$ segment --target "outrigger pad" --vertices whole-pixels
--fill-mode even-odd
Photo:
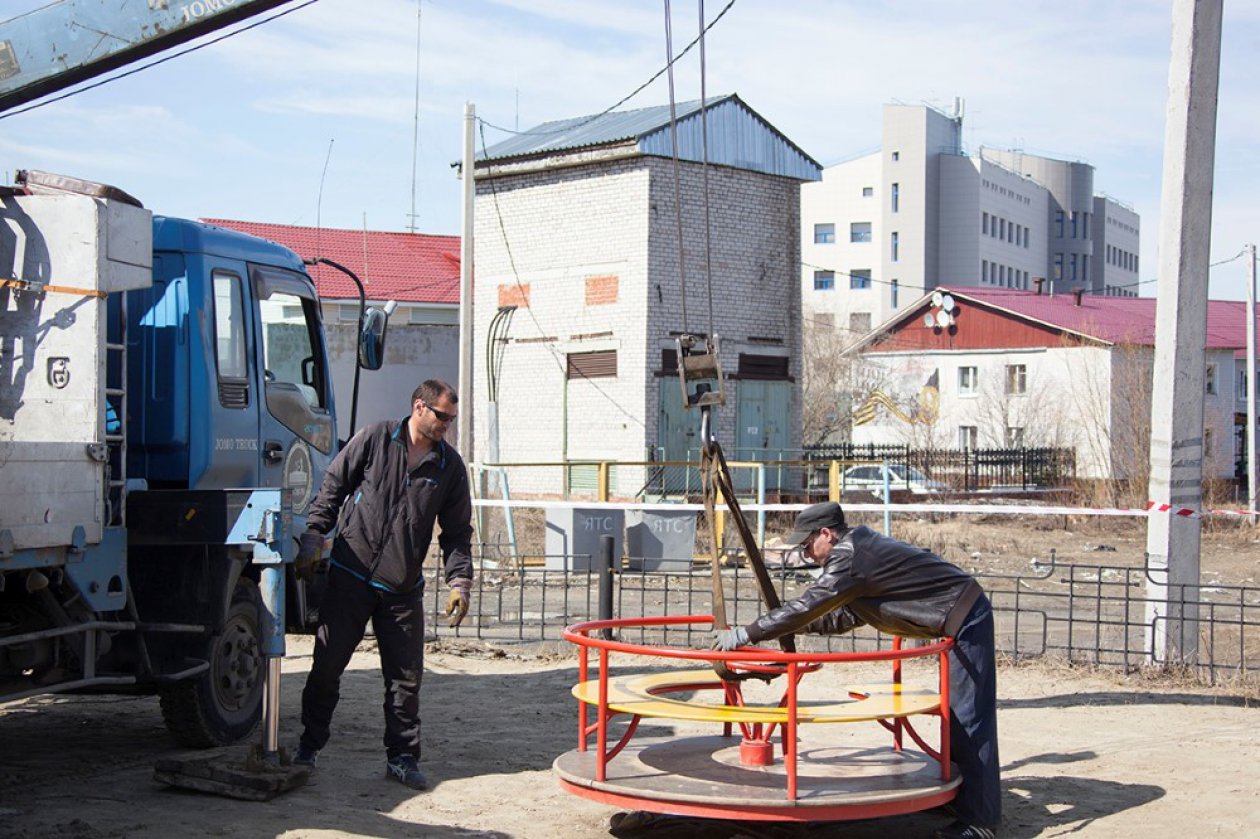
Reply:
[[[304,785],[310,777],[310,767],[292,765],[282,749],[279,765],[271,764],[261,759],[260,748],[256,743],[244,759],[225,755],[216,757],[183,760],[175,759],[160,759],[154,766],[154,780],[175,787],[250,801],[268,801],[279,795]]]

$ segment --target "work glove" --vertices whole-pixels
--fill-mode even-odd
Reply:
[[[747,646],[751,642],[745,627],[732,627],[718,630],[714,634],[712,649],[723,651],[730,651],[742,646]]]
[[[323,534],[313,530],[306,530],[298,540],[299,548],[294,564],[296,573],[299,578],[308,581],[314,580],[315,572],[322,558],[323,549],[325,540]]]
[[[445,612],[448,627],[458,627],[469,610],[470,601],[469,594],[472,580],[465,578],[457,578],[448,583],[451,589]]]

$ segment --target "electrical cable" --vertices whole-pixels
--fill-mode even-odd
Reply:
[[[705,272],[708,302],[708,334],[712,336],[717,335],[714,320],[713,293],[711,259],[711,226],[708,155],[706,72],[706,58],[704,38],[705,29],[704,8],[704,0],[698,0],[698,9],[700,33],[699,38],[700,81],[701,97],[700,116],[702,132],[702,179],[705,233]]]
[[[675,203],[674,212],[676,225],[678,253],[678,268],[680,284],[680,300],[682,320],[682,330],[685,335],[690,333],[687,310],[687,299],[684,238],[683,234],[678,146],[672,48],[672,25],[670,0],[664,0],[665,24],[665,39],[667,58],[670,138],[672,151],[673,190]]]
[[[550,136],[571,131],[586,125],[610,113],[639,94],[670,69],[671,65],[667,64],[629,94],[602,111],[578,123],[547,131],[528,130],[524,131],[509,129],[478,119],[488,127],[509,134],[521,136]],[[688,44],[672,61],[675,62],[682,58],[701,41],[701,37],[719,21],[735,4],[736,0],[730,0],[726,5],[702,31],[701,35]]]
[[[539,336],[543,339],[547,336],[528,302],[528,296],[520,280],[520,276],[506,231],[494,178],[491,176],[490,165],[487,160],[487,182],[490,188],[493,204],[500,233],[504,246],[515,285],[525,308]],[[646,429],[646,423],[619,403],[583,371],[577,370],[578,375],[589,383],[596,391],[625,416]],[[559,351],[545,342],[543,345],[549,352],[563,375],[568,376],[571,370],[566,361],[561,359]],[[480,132],[484,157],[486,146],[483,125]],[[474,172],[465,172],[465,177],[474,177]]]
[[[896,281],[888,281],[873,277],[849,272],[828,266],[814,264],[802,259],[801,264],[803,268],[809,268],[819,271],[829,271],[836,275],[861,279],[870,283],[891,287],[895,285],[902,290],[908,288]],[[988,294],[1007,294],[1016,295],[1033,293],[1028,290],[999,287],[987,285],[956,286],[964,290],[969,288],[982,289]],[[1129,283],[1107,285],[1107,289],[1123,289],[1132,288],[1157,282],[1158,276]],[[1209,270],[1235,261],[1247,253],[1245,248],[1236,255],[1210,264]],[[1084,292],[1087,296],[1100,297],[1112,297],[1117,295],[1100,294],[1090,289]]]

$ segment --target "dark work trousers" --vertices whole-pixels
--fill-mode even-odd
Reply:
[[[340,679],[365,631],[370,617],[377,642],[385,688],[384,705],[385,726],[384,743],[389,759],[402,754],[420,755],[419,691],[423,669],[424,619],[421,590],[403,594],[388,592],[372,586],[340,568],[332,566],[320,610],[320,623],[317,631],[313,662],[302,696],[302,747],[322,750],[330,736],[330,722],[339,698]]]
[[[966,823],[996,829],[1001,819],[1000,765],[998,751],[994,627],[991,604],[983,594],[977,601],[955,637],[955,646],[950,656],[951,760],[959,767],[962,783],[953,805],[958,818]]]

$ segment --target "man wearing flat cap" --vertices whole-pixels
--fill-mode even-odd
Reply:
[[[1000,800],[993,620],[990,604],[979,584],[969,575],[930,551],[886,537],[864,526],[847,528],[842,507],[833,501],[810,506],[799,513],[787,543],[800,546],[805,557],[822,567],[822,574],[801,596],[786,602],[745,626],[717,631],[714,647],[723,651],[800,632],[838,634],[866,624],[882,632],[912,638],[952,637],[956,643],[950,654],[950,757],[960,770],[962,784],[952,806],[959,820],[937,832],[938,839],[991,839],[1000,820]]]

